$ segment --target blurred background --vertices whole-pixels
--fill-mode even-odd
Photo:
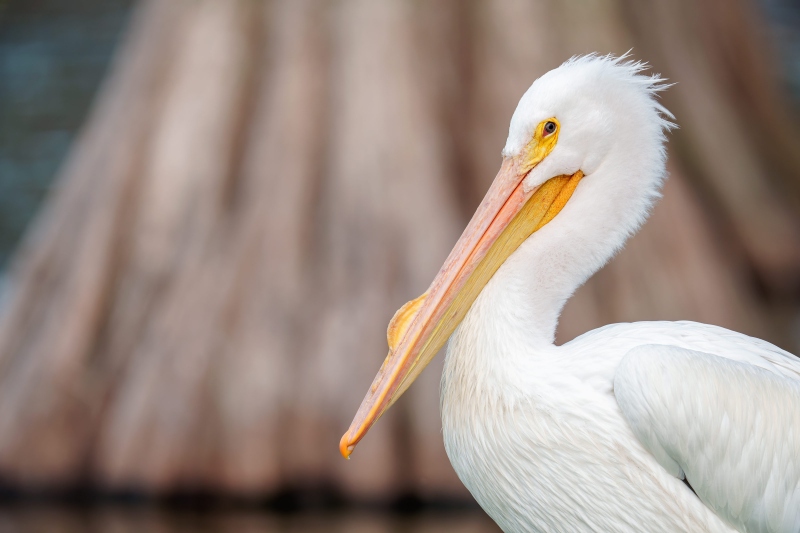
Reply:
[[[794,0],[469,0],[72,0],[0,0],[0,531],[496,531],[455,477],[442,446],[438,406],[439,360],[369,434],[348,463],[339,457],[337,445],[386,353],[385,328],[395,309],[426,289],[497,171],[511,113],[531,81],[576,53],[631,53],[677,84],[662,96],[681,128],[669,136],[669,181],[651,219],[625,249],[569,301],[559,326],[558,343],[609,322],[689,318],[757,335],[797,354],[800,347],[800,8]]]

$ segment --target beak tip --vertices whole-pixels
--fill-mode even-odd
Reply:
[[[350,442],[350,440],[348,437],[348,433],[345,433],[342,437],[340,441],[339,448],[340,453],[345,459],[349,460],[351,454],[355,447],[355,444]]]

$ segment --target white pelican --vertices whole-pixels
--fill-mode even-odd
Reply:
[[[488,193],[427,292],[398,311],[388,329],[390,351],[339,448],[346,458],[369,428],[404,391],[449,338],[440,398],[445,448],[457,474],[481,506],[506,532],[601,531],[800,532],[800,359],[764,341],[718,327],[689,322],[650,322],[610,325],[585,334],[559,347],[553,341],[559,314],[567,298],[614,254],[645,220],[665,177],[665,131],[672,127],[670,113],[655,99],[664,86],[661,77],[642,75],[644,65],[621,58],[591,56],[572,59],[536,80],[521,100],[511,120],[502,166]]]

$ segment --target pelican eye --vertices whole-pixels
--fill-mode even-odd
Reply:
[[[552,121],[547,121],[544,126],[543,130],[544,132],[544,136],[548,136],[556,131],[556,124]]]

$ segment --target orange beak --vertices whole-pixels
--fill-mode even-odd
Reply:
[[[522,154],[504,160],[499,172],[488,192],[427,292],[404,306],[395,315],[388,328],[389,352],[356,414],[352,424],[340,441],[340,452],[347,459],[356,445],[379,418],[406,390],[442,347],[466,314],[482,289],[507,258],[533,233],[553,219],[568,201],[583,175],[580,171],[571,176],[557,176],[526,192],[523,182],[528,173],[556,146],[557,134],[545,135],[542,122]]]

